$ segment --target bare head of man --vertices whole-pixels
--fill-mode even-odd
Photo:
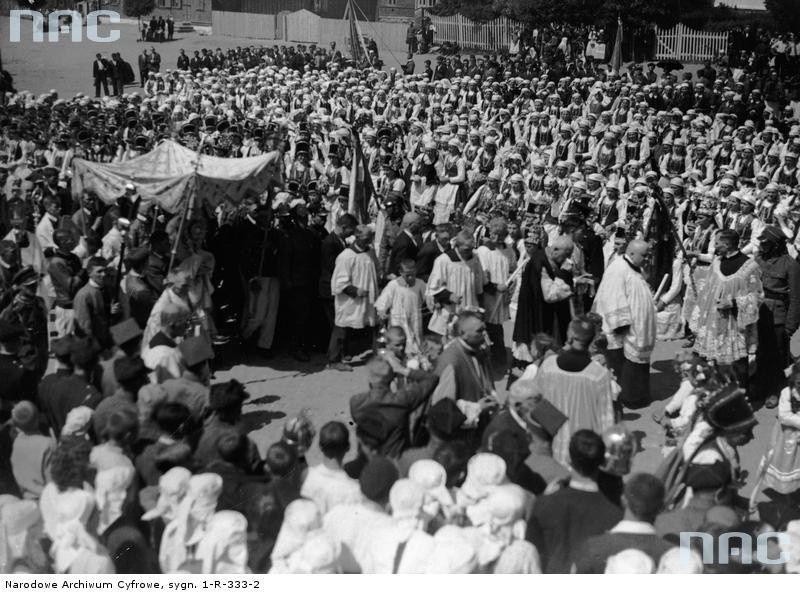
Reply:
[[[650,251],[650,246],[646,241],[635,239],[628,244],[626,251],[626,255],[630,261],[635,266],[641,266],[646,260]]]
[[[460,314],[457,324],[457,329],[459,337],[470,347],[475,350],[479,349],[485,344],[486,338],[486,327],[484,322],[479,315],[468,312]]]
[[[552,262],[559,266],[563,265],[566,260],[571,256],[574,249],[574,243],[572,238],[567,235],[559,235],[546,249]]]

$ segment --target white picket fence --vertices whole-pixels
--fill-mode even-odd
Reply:
[[[672,59],[689,62],[700,62],[712,59],[727,51],[728,39],[728,32],[710,32],[696,31],[691,29],[680,23],[670,30],[657,29],[657,45],[656,60]]]
[[[431,22],[435,30],[433,37],[435,46],[445,42],[457,43],[461,48],[478,50],[497,51],[504,49],[508,49],[514,37],[514,31],[521,27],[516,21],[503,17],[485,22],[476,22],[457,14],[448,17],[431,16]]]

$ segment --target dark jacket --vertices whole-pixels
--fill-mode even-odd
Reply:
[[[47,271],[50,276],[56,296],[54,305],[67,309],[72,309],[74,298],[78,291],[86,282],[86,277],[81,265],[80,259],[74,254],[57,250],[48,265]]]
[[[448,249],[442,249],[436,240],[432,240],[424,243],[419,249],[416,257],[417,265],[417,276],[426,282],[429,276],[432,271],[435,260]]]
[[[410,434],[410,428],[412,413],[428,401],[438,382],[438,377],[430,373],[420,372],[413,375],[416,381],[408,381],[405,387],[393,392],[387,387],[382,388],[374,387],[368,392],[353,396],[350,401],[350,410],[352,418],[357,420],[362,413],[368,408],[376,408],[386,421],[388,429],[387,435],[380,449],[380,454],[392,458],[396,458],[411,445]]]
[[[322,240],[320,250],[320,270],[318,290],[320,298],[332,298],[331,287],[331,280],[334,269],[337,256],[345,249],[346,245],[344,240],[335,233],[331,233]]]
[[[523,271],[519,295],[518,312],[514,327],[513,336],[513,341],[528,344],[536,333],[543,332],[553,336],[560,345],[566,338],[566,330],[571,319],[569,299],[551,304],[545,302],[541,287],[541,277],[543,268],[551,278],[559,277],[571,286],[572,282],[571,273],[553,270],[543,249],[533,254]]]
[[[386,275],[391,274],[398,274],[398,270],[400,263],[404,260],[409,259],[416,262],[420,248],[418,239],[413,240],[405,231],[401,231],[392,244],[389,256],[387,269],[383,271]]]

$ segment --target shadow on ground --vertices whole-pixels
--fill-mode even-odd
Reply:
[[[241,424],[246,434],[258,430],[268,425],[274,420],[285,418],[287,416],[285,412],[266,410],[259,410],[242,414]]]

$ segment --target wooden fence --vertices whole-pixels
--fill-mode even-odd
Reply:
[[[689,62],[700,62],[713,59],[727,52],[728,32],[710,32],[696,31],[691,29],[681,23],[669,30],[657,29],[656,60],[672,59]]]
[[[458,14],[445,17],[431,16],[431,22],[435,30],[433,37],[435,46],[445,42],[456,43],[460,48],[493,51],[508,49],[513,39],[515,30],[521,27],[517,22],[505,17],[499,17],[491,21],[483,22],[472,21]]]

